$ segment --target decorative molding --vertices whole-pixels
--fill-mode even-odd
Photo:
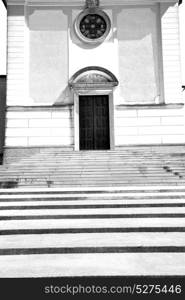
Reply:
[[[158,3],[158,5],[156,5],[157,13],[156,11],[157,25],[156,27],[157,31],[157,45],[158,49],[157,53],[158,73],[158,89],[159,99],[158,104],[163,104],[165,103],[164,84],[164,78],[163,59],[163,53],[162,34],[162,28],[161,19],[161,15],[160,11],[161,7]]]
[[[52,111],[56,111],[70,109],[73,107],[73,104],[66,104],[68,105],[65,105],[61,106],[63,105],[47,106],[7,106],[6,109],[7,112],[12,111],[19,111],[17,112],[24,111],[49,111],[47,110]]]
[[[80,79],[79,77],[78,83],[82,83],[85,84],[83,83],[92,84],[107,83],[111,82],[111,80],[100,74],[96,73],[90,73],[88,74],[87,74],[83,76]]]
[[[100,1],[98,0],[86,0],[86,8],[95,8],[99,7],[100,3]]]
[[[114,74],[108,70],[104,68],[95,66],[90,66],[80,70],[73,75],[69,82],[69,86],[72,88],[82,88],[86,89],[93,88],[91,89],[102,88],[109,88],[114,87],[118,85],[118,81]]]
[[[56,1],[48,0],[7,0],[7,5],[19,5],[38,6],[69,6],[67,7],[73,6],[77,6],[84,7],[85,1],[86,0],[74,0],[70,1],[64,0],[54,0]],[[104,6],[126,5],[152,5],[158,3],[178,3],[178,0],[101,0],[101,7]]]
[[[59,145],[53,146],[49,145],[39,146],[28,146],[30,145],[26,146],[4,146],[3,148],[7,150],[11,150],[16,149],[14,150],[20,149],[20,150],[24,149],[31,150],[29,149],[33,149],[37,150],[35,149],[41,150],[47,148],[54,149],[58,148],[61,149],[61,152],[63,148],[65,152],[67,150],[73,151],[74,150],[74,146],[73,144],[70,146],[66,145],[58,146]]]
[[[137,105],[139,104],[128,105],[120,104],[122,105],[117,105],[114,107],[118,110],[123,110],[127,109],[125,110],[132,109],[182,109],[184,107],[184,103],[172,104],[166,104],[162,103],[163,104],[145,104]]]
[[[111,27],[111,21],[108,15],[102,10],[98,7],[96,6],[92,6],[84,9],[77,17],[74,24],[75,30],[77,36],[82,42],[90,44],[98,44],[104,41],[108,35],[110,31]],[[97,18],[99,19],[100,23],[100,25],[97,24]],[[101,26],[103,23],[103,32]],[[91,26],[95,26],[92,30]],[[86,22],[90,23],[87,26]],[[92,32],[94,36],[93,38],[92,36]],[[88,32],[87,36],[86,32]],[[81,28],[86,27],[83,29]]]
[[[60,106],[7,106],[6,109],[7,112],[14,111],[20,112],[23,111],[57,111],[61,110],[60,111],[73,108],[74,104],[68,104],[70,105]],[[124,104],[118,105],[115,106],[116,109],[158,109],[180,109],[184,107],[184,103],[178,103],[176,104],[149,104],[137,105],[139,104],[128,105]],[[107,92],[104,89],[103,93]],[[85,95],[86,94],[88,93],[84,91]]]
[[[139,143],[133,144],[131,144],[127,143],[129,144],[119,145],[115,146],[115,150],[118,150],[128,148],[132,148],[130,147],[135,148],[140,147],[140,149],[144,147],[150,147],[155,148],[163,146],[162,147],[176,146],[174,147],[179,146],[184,146],[184,143],[167,143],[163,144],[159,143],[143,144],[137,144]]]
[[[109,99],[109,125],[110,143],[110,150],[114,150],[115,144],[115,140],[114,133],[115,135],[114,128],[114,108],[113,91],[112,89],[106,90],[91,89],[83,90],[85,89],[81,90],[77,90],[73,93],[74,101],[74,147],[76,151],[79,151],[80,149],[80,145],[79,126],[79,97],[82,95],[108,95]]]

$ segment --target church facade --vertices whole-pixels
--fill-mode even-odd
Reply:
[[[70,1],[62,0],[7,0],[8,22],[8,50],[7,89],[5,143],[5,154],[16,149],[26,150],[45,147],[58,147],[71,150],[111,150],[128,145],[150,145],[183,144],[185,140],[184,119],[184,112],[181,88],[180,54],[179,35],[178,4],[176,0],[106,0],[96,1],[74,0]]]

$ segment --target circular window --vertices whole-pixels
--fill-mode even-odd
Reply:
[[[97,43],[100,42],[105,39],[108,34],[110,30],[111,25],[110,20],[107,14],[102,11],[98,9],[93,10],[87,9],[78,16],[76,20],[75,25],[76,32],[79,38],[85,42],[93,43]]]

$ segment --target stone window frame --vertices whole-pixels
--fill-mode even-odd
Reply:
[[[102,43],[107,37],[111,30],[111,21],[107,13],[102,10],[98,8],[87,8],[78,15],[74,23],[74,26],[75,32],[77,36],[82,42],[90,44],[95,44]],[[105,20],[106,24],[106,30],[103,35],[99,38],[93,39],[87,38],[81,33],[80,28],[80,23],[85,16],[89,15],[90,14],[94,14],[98,15]]]

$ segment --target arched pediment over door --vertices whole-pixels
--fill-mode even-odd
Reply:
[[[92,90],[101,89],[112,88],[118,85],[118,81],[114,74],[108,70],[101,67],[91,66],[82,69],[76,72],[72,77],[69,82],[69,86],[72,88],[77,89],[82,89],[89,90],[94,89]]]
[[[90,150],[94,149],[104,149],[103,145],[99,145],[101,140],[104,145],[103,138],[106,139],[106,149],[114,150],[114,114],[113,89],[118,85],[118,81],[114,74],[106,69],[101,67],[91,66],[82,69],[75,73],[71,78],[69,82],[69,87],[73,90],[74,106],[74,146],[75,150],[81,150],[88,149],[82,146],[83,143],[87,145],[89,137],[82,139],[83,132],[87,132],[87,126],[92,125],[89,131],[93,133],[90,135],[92,138]],[[95,124],[102,124],[102,127],[100,131],[96,128]],[[87,110],[90,113],[89,118],[87,115]],[[87,123],[84,121],[88,118]],[[88,107],[92,106],[90,110]],[[101,134],[103,136],[100,138]]]

